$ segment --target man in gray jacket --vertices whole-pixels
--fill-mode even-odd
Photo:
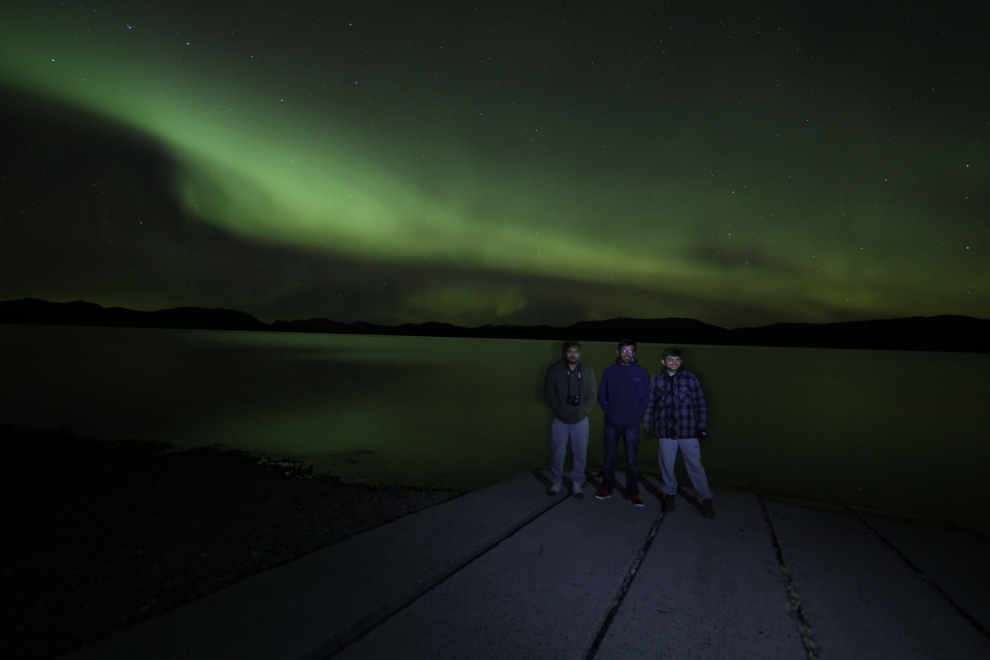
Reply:
[[[553,412],[550,440],[551,450],[551,485],[547,494],[557,495],[561,489],[564,461],[569,438],[573,459],[572,480],[572,494],[577,497],[583,497],[584,474],[589,431],[588,414],[596,401],[596,379],[592,368],[580,362],[581,346],[576,342],[567,342],[563,344],[564,358],[549,369],[545,389],[545,400]]]

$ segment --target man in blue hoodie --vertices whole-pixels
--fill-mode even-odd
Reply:
[[[598,392],[598,400],[605,414],[604,433],[605,461],[602,487],[595,495],[596,499],[609,499],[614,488],[616,459],[619,437],[624,440],[627,465],[626,480],[627,492],[632,503],[638,507],[643,507],[645,502],[639,497],[638,480],[638,446],[640,438],[640,423],[647,410],[650,398],[650,378],[647,370],[636,364],[636,342],[624,338],[619,342],[615,363],[604,370]]]

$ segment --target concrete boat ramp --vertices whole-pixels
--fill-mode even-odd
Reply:
[[[646,476],[641,493],[647,507],[634,508],[620,491],[604,502],[591,498],[596,481],[586,484],[584,497],[546,495],[547,476],[533,471],[404,518],[246,580],[202,600],[116,634],[64,657],[72,658],[209,659],[521,658],[556,659],[703,658],[707,659],[990,658],[990,549],[984,541],[952,528],[766,501],[750,493],[716,489],[716,520],[703,519],[690,493],[680,495],[674,513],[660,513],[658,483]]]

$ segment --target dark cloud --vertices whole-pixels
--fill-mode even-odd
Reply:
[[[439,320],[475,326],[488,322],[531,324],[569,324],[588,317],[599,307],[619,315],[631,294],[653,301],[655,292],[450,265],[415,265],[365,260],[250,240],[189,217],[175,196],[173,182],[179,163],[152,138],[107,120],[40,99],[8,92],[0,112],[0,170],[4,219],[0,226],[0,298],[33,296],[58,300],[81,299],[145,309],[185,305],[220,306],[245,310],[266,320],[323,317],[339,320],[391,323]],[[498,222],[479,199],[472,211],[492,222]]]

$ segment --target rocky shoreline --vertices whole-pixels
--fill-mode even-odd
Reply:
[[[397,518],[459,496],[457,492],[348,484],[298,465],[218,447],[178,451],[163,443],[136,441],[104,441],[74,437],[69,432],[35,431],[0,425],[0,445],[4,453],[3,501],[6,523],[3,548],[0,654],[9,658],[50,658],[213,593],[249,576],[284,563]]]

